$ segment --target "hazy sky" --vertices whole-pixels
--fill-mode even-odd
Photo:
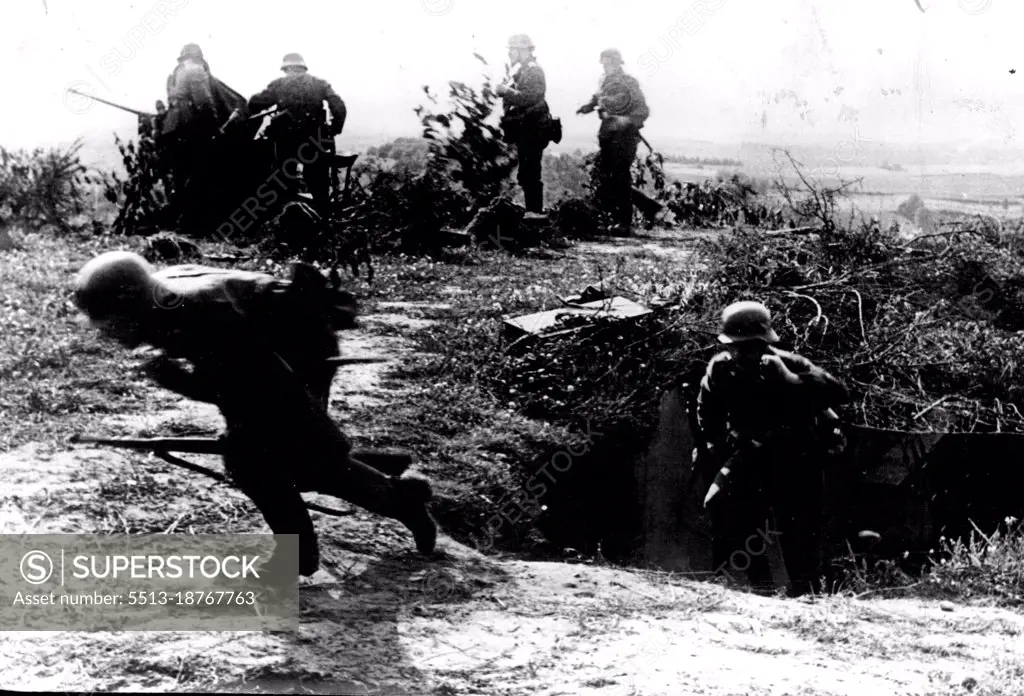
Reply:
[[[329,80],[349,105],[348,131],[364,134],[416,134],[418,124],[411,110],[423,101],[422,84],[443,89],[448,79],[475,79],[483,68],[471,57],[474,50],[489,58],[495,75],[501,75],[508,35],[529,32],[537,45],[537,58],[547,73],[549,102],[569,136],[593,136],[597,116],[577,117],[574,110],[592,94],[600,77],[599,52],[607,46],[619,47],[646,94],[652,114],[645,132],[651,141],[673,137],[725,141],[844,140],[858,131],[865,140],[905,142],[959,140],[1017,145],[1015,125],[1024,112],[1021,96],[1024,67],[1019,51],[1024,2],[1005,0],[920,0],[924,14],[913,0],[699,0],[695,2],[519,0],[501,3],[490,0],[289,0],[285,3],[239,0],[1,0],[0,53],[5,59],[6,106],[0,119],[0,143],[13,147],[63,140],[100,129],[133,126],[133,116],[65,96],[68,85],[147,111],[165,94],[165,83],[183,43],[199,42],[215,75],[248,97],[278,75],[283,53],[301,51],[314,74]]]

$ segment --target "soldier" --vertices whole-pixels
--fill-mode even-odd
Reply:
[[[622,54],[612,47],[602,52],[600,57],[605,71],[598,91],[589,102],[578,109],[577,114],[589,114],[597,107],[601,122],[598,136],[599,144],[600,198],[613,217],[615,233],[628,234],[631,230],[633,217],[631,167],[636,155],[641,136],[640,131],[649,115],[649,109],[637,80],[624,72]]]
[[[205,152],[218,127],[216,109],[211,87],[210,69],[198,44],[190,43],[183,47],[178,59],[178,65],[167,80],[168,105],[166,114],[162,118],[161,141],[169,156],[175,191],[179,204],[183,207],[187,205],[184,198],[187,184],[193,174],[203,169]]]
[[[268,136],[276,143],[278,160],[283,167],[290,161],[303,164],[302,176],[318,210],[326,216],[329,210],[334,138],[342,132],[347,115],[346,106],[327,81],[310,75],[301,54],[289,53],[284,57],[281,69],[285,72],[284,76],[271,82],[266,89],[250,99],[248,104],[249,112],[255,113],[277,105],[278,109],[287,109],[288,113],[275,119],[268,130]],[[331,118],[327,126],[323,104],[326,100]],[[290,173],[285,169],[286,179],[296,180],[299,175]]]
[[[820,590],[819,579],[822,565],[823,461],[830,446],[822,438],[838,436],[833,408],[849,398],[844,384],[802,356],[773,347],[780,338],[771,327],[771,315],[763,304],[747,301],[732,304],[723,311],[720,341],[728,347],[710,360],[700,386],[695,415],[709,456],[718,472],[704,499],[713,528],[715,569],[727,570],[739,553],[752,585],[762,591],[773,588],[765,544],[775,543],[773,531],[781,532],[782,550],[790,580],[790,595]],[[774,508],[778,530],[767,529],[770,508]],[[730,566],[743,571],[742,564]]]
[[[495,93],[503,99],[504,112],[501,124],[506,141],[514,144],[517,150],[518,166],[517,179],[524,193],[526,210],[532,213],[543,213],[542,159],[544,150],[550,141],[547,129],[551,117],[549,107],[545,99],[546,81],[543,69],[538,65],[533,54],[535,46],[526,34],[517,34],[510,37],[508,44],[511,84],[500,84]]]
[[[156,100],[155,105],[154,130],[154,138],[158,140],[163,131],[163,126],[167,113],[167,108],[165,104],[162,100]]]
[[[217,404],[227,424],[224,464],[237,486],[254,501],[275,534],[299,534],[301,575],[312,576],[320,565],[316,533],[300,492],[314,491],[339,497],[376,513],[396,519],[412,531],[418,549],[426,555],[433,552],[437,530],[427,506],[432,496],[429,481],[414,477],[390,477],[350,457],[351,444],[326,413],[322,356],[336,353],[337,343],[329,344],[327,318],[303,316],[299,306],[316,297],[305,288],[296,292],[263,274],[180,267],[157,273],[138,254],[110,251],[85,264],[78,276],[74,300],[101,334],[131,348],[146,344],[162,350],[162,355],[146,364],[147,373],[161,385],[189,398]],[[191,373],[174,361],[181,357],[193,364]],[[302,279],[297,271],[292,287]]]

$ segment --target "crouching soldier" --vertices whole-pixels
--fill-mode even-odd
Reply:
[[[844,384],[802,356],[773,347],[780,338],[772,328],[769,310],[761,303],[745,301],[732,304],[723,311],[720,341],[728,347],[709,360],[698,394],[696,414],[707,452],[718,471],[704,501],[712,525],[715,570],[745,570],[755,590],[771,592],[774,587],[768,562],[767,544],[780,543],[790,581],[789,595],[819,592],[822,567],[823,491],[824,463],[837,444],[835,407],[849,398]],[[777,529],[770,527],[770,510],[774,510]]]
[[[275,303],[274,294],[283,287],[262,274],[183,267],[158,275],[141,256],[126,252],[108,252],[85,264],[78,276],[74,300],[101,334],[131,348],[146,344],[162,350],[162,355],[148,363],[146,372],[162,386],[190,398],[217,404],[226,422],[224,465],[236,484],[254,502],[275,534],[299,535],[299,574],[311,577],[319,567],[319,549],[314,526],[300,494],[309,490],[342,498],[368,510],[398,520],[412,531],[419,552],[433,553],[437,530],[427,506],[433,494],[428,481],[412,477],[393,478],[351,457],[351,443],[328,416],[323,397],[329,380],[314,362],[332,350],[326,346],[326,329],[310,319],[304,337],[320,336],[321,342],[308,349],[306,341],[267,333],[275,318],[264,316]],[[302,292],[276,298],[284,315]],[[191,372],[175,361],[179,357],[191,363]],[[271,570],[290,571],[271,560]]]

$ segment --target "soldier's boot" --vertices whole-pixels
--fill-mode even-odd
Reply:
[[[623,191],[620,191],[616,204],[614,218],[616,233],[623,236],[628,236],[632,234],[633,218],[633,212],[632,193],[631,188],[627,188]]]
[[[391,477],[397,489],[396,494],[399,500],[400,515],[398,519],[412,532],[419,552],[425,555],[431,555],[435,549],[437,534],[437,525],[428,508],[428,504],[432,498],[432,489],[430,483],[424,479],[412,476]]]
[[[389,476],[349,456],[344,465],[334,472],[325,472],[329,478],[315,489],[319,492],[338,497],[374,513],[397,520],[407,527],[412,533],[418,550],[426,556],[434,552],[437,535],[437,525],[429,510],[429,503],[433,497],[431,483],[425,479],[410,475],[399,477]]]
[[[542,183],[535,183],[524,186],[525,205],[527,212],[540,214],[543,213],[543,194],[544,188]]]

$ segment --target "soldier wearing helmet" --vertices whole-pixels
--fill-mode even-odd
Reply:
[[[334,138],[342,133],[347,116],[346,104],[328,82],[310,74],[302,56],[296,52],[284,55],[281,68],[285,75],[270,82],[265,90],[253,96],[248,103],[249,110],[254,113],[276,106],[287,113],[275,119],[266,134],[275,142],[278,163],[285,169],[286,181],[296,181],[299,175],[291,173],[302,165],[302,178],[316,206],[325,217],[329,217],[329,209],[334,150]]]
[[[751,535],[768,534],[769,509],[774,509],[792,595],[820,590],[823,477],[822,459],[828,455],[821,436],[835,428],[834,408],[849,398],[844,384],[800,355],[774,347],[780,338],[772,327],[770,311],[761,303],[742,300],[723,310],[720,340],[727,348],[710,359],[701,382],[696,405],[696,418],[712,468],[718,470],[704,500],[712,521],[715,568],[728,571],[729,559],[737,552],[746,552],[750,563],[747,573],[752,585],[761,590],[771,590],[772,582],[766,553],[752,554],[744,548]]]
[[[601,119],[598,137],[600,152],[598,164],[600,175],[599,198],[614,220],[614,231],[620,234],[627,234],[631,231],[633,215],[631,169],[640,141],[640,131],[650,114],[645,98],[637,80],[624,72],[621,51],[610,47],[599,55],[604,71],[599,88],[590,101],[579,108],[576,114],[589,114],[596,108]]]
[[[160,139],[168,154],[173,175],[174,191],[179,207],[185,206],[184,197],[188,180],[204,167],[205,153],[218,126],[216,107],[211,82],[210,68],[199,45],[191,43],[183,47],[178,58],[178,64],[167,80],[167,113],[162,119]]]
[[[527,212],[543,213],[542,159],[544,150],[551,140],[561,141],[560,133],[553,133],[554,128],[560,129],[560,122],[556,125],[546,101],[546,80],[544,71],[536,61],[533,52],[535,47],[530,37],[524,34],[517,34],[510,37],[508,44],[509,72],[510,84],[502,83],[496,89],[496,94],[502,98],[504,109],[501,125],[506,141],[515,145],[517,151],[518,165],[517,180],[523,190]]]
[[[85,264],[77,277],[74,300],[95,329],[129,348],[149,344],[163,353],[146,365],[147,373],[162,386],[189,398],[216,404],[226,421],[224,464],[237,486],[256,504],[274,533],[299,535],[300,574],[310,577],[319,568],[319,550],[315,530],[300,493],[309,490],[340,497],[373,512],[401,521],[413,534],[419,551],[432,553],[438,532],[427,506],[431,496],[430,483],[417,477],[391,477],[351,457],[351,444],[327,414],[327,393],[335,368],[323,362],[338,353],[334,330],[347,327],[355,317],[355,299],[340,291],[332,298],[321,274],[311,267],[297,263],[291,281],[282,281],[264,274],[190,266],[171,267],[157,273],[141,256],[128,252],[108,252]],[[179,365],[178,358],[191,363],[191,372]],[[332,299],[342,301],[342,307],[328,307]]]

